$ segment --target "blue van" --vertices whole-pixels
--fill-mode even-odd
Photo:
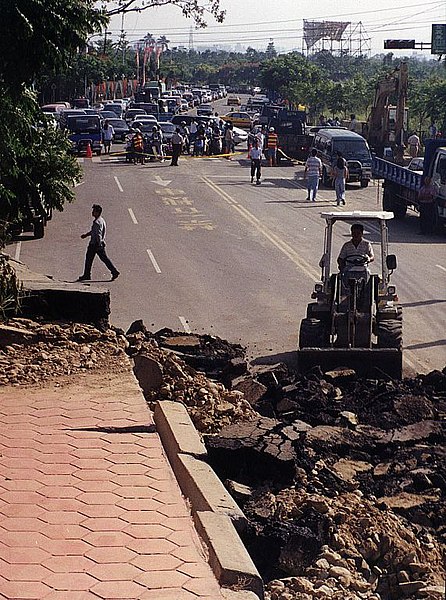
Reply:
[[[346,161],[349,172],[349,177],[348,182],[360,182],[361,187],[367,187],[372,176],[372,156],[368,145],[365,139],[360,135],[354,132],[341,128],[320,128],[315,135],[313,142],[313,146],[317,151],[317,156],[321,159],[323,172],[322,179],[324,185],[331,185],[331,171],[336,162],[337,156],[337,152],[341,152],[343,157]]]
[[[73,152],[79,154],[86,151],[87,146],[89,141],[92,152],[100,155],[102,151],[102,134],[101,121],[99,115],[83,114],[78,115],[71,115],[66,118],[65,130],[68,132],[68,136],[73,144]]]

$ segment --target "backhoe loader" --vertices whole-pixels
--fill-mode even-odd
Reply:
[[[304,373],[318,365],[324,372],[339,367],[350,367],[360,375],[378,377],[381,373],[396,379],[402,378],[402,308],[398,301],[395,286],[390,284],[390,277],[396,266],[396,256],[388,253],[388,234],[387,221],[393,218],[393,212],[354,211],[350,212],[325,212],[320,215],[326,222],[323,256],[319,264],[322,270],[321,281],[316,283],[312,295],[313,302],[308,305],[306,317],[302,321],[300,327],[298,360],[300,371]],[[372,231],[380,237],[379,273],[371,273],[368,264],[369,257],[359,253],[346,258],[340,271],[332,272],[331,264],[332,260],[333,228],[336,222],[359,223]]]

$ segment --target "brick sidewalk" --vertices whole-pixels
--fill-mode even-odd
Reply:
[[[83,600],[88,598],[166,600],[218,600],[223,596],[206,559],[186,505],[163,451],[149,411],[132,374],[128,373],[104,376],[90,373],[67,385],[56,387],[53,381],[46,389],[10,387],[0,390],[0,597],[7,599]]]

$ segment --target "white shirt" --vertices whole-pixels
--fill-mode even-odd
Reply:
[[[114,129],[110,123],[106,129],[104,126],[103,131],[103,137],[104,141],[111,141],[113,138],[114,133]]]
[[[261,159],[262,155],[262,150],[259,146],[258,148],[254,147],[250,149],[250,155],[251,159],[256,160]]]
[[[374,258],[374,254],[373,249],[370,242],[366,240],[362,239],[356,247],[351,240],[347,242],[343,245],[339,254],[339,259],[344,259],[350,256],[357,255],[365,255],[372,259]]]
[[[419,138],[415,133],[408,138],[408,141],[409,145],[418,146],[420,145],[420,140]]]
[[[316,156],[310,156],[307,160],[306,162],[305,169],[309,176],[312,176],[319,175],[321,171],[322,167],[322,163],[320,159]]]

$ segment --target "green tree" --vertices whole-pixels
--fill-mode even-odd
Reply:
[[[8,87],[11,94],[20,93],[23,85],[31,85],[36,77],[44,70],[57,70],[67,66],[73,54],[77,53],[77,49],[85,46],[87,37],[105,25],[107,18],[103,12],[94,8],[94,0],[13,0],[0,0],[0,12],[2,19],[2,34],[0,38],[0,81]]]
[[[12,2],[1,0],[2,30],[0,42],[0,214],[8,221],[42,212],[42,197],[47,207],[62,210],[64,203],[73,199],[72,185],[80,176],[80,170],[74,158],[68,154],[70,143],[63,133],[47,125],[38,106],[32,84],[41,73],[55,71],[68,64],[70,57],[77,55],[79,47],[85,47],[86,37],[107,21],[104,13],[94,8],[94,2],[82,0],[16,0]]]
[[[126,0],[105,0],[106,5],[110,6],[107,11],[108,16],[125,13],[132,13],[130,12],[140,13],[148,9],[170,4],[179,8],[185,17],[193,19],[198,27],[206,27],[205,15],[210,15],[218,22],[222,23],[225,17],[226,11],[220,9],[220,0]]]

